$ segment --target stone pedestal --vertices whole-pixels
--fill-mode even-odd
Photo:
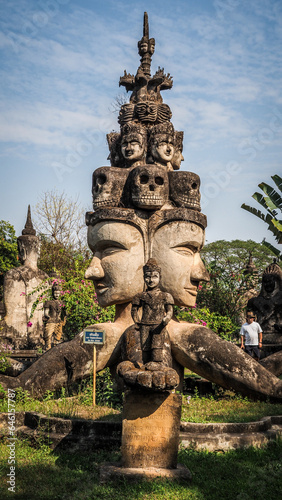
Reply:
[[[184,466],[177,463],[177,457],[179,442],[182,397],[176,394],[156,392],[129,391],[125,394],[123,410],[122,439],[122,462],[117,464],[107,463],[100,468],[100,482],[105,482],[122,478],[131,481],[163,479],[182,481],[191,481],[191,472]]]
[[[179,435],[182,399],[180,395],[167,393],[156,393],[128,391],[125,396],[123,410],[122,443],[122,466],[126,468],[139,468],[156,467],[168,469],[172,469],[177,467],[177,457],[179,442]]]

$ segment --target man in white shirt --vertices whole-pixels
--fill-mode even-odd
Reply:
[[[255,320],[255,316],[253,312],[249,311],[246,316],[247,322],[243,324],[240,331],[241,339],[241,348],[243,349],[245,348],[245,351],[248,354],[258,361],[259,361],[260,357],[260,349],[262,346],[262,330],[259,324]],[[245,346],[244,348],[244,339],[245,341]]]

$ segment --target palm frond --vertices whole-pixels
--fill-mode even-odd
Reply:
[[[263,182],[259,184],[260,189],[268,196],[264,198],[265,202],[270,209],[274,210],[278,208],[282,211],[282,198],[281,196],[274,188]]]
[[[247,211],[260,218],[261,220],[266,221],[266,216],[259,210],[255,208],[249,206],[244,203],[240,207]]]
[[[271,176],[271,177],[280,191],[282,192],[282,178],[276,174],[277,175]]]

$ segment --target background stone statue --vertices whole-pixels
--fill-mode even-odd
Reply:
[[[26,349],[38,347],[43,345],[43,310],[40,306],[36,308],[30,321],[29,321],[33,304],[38,297],[44,293],[44,290],[48,288],[47,281],[48,275],[37,267],[40,249],[40,243],[32,224],[31,217],[30,206],[29,205],[26,223],[21,236],[18,237],[18,246],[19,256],[22,266],[10,270],[5,274],[4,281],[4,299],[5,311],[4,326],[1,332],[2,339],[11,344],[16,348]],[[42,285],[42,289],[34,293],[29,294]],[[46,285],[44,288],[44,281],[46,281]]]
[[[60,299],[61,295],[61,288],[59,284],[55,282],[52,287],[52,292],[53,300],[45,301],[43,305],[44,313],[43,319],[44,325],[44,334],[45,348],[46,350],[50,349],[52,345],[56,345],[62,341],[63,331],[63,327],[66,322],[66,314],[64,305]]]

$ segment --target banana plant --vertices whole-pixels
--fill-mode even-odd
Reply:
[[[281,217],[282,211],[282,178],[277,175],[270,176],[278,188],[278,191],[271,186],[263,182],[257,186],[262,190],[263,194],[256,192],[251,196],[267,211],[265,213],[244,203],[240,207],[256,216],[268,224],[268,229],[272,232],[278,244],[282,244],[282,221]],[[277,257],[281,258],[282,253],[275,247],[264,239],[263,244],[271,250]]]

